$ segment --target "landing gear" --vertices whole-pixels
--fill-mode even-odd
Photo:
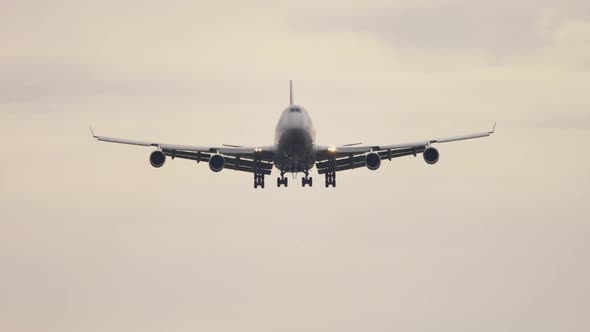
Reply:
[[[304,186],[309,185],[309,187],[312,187],[313,182],[313,178],[311,177],[309,177],[309,172],[308,170],[303,173],[305,173],[305,177],[302,178],[302,187],[306,187]]]
[[[283,175],[286,173],[281,171],[281,176],[277,178],[277,187],[281,187],[281,185],[284,185],[286,188],[288,185],[288,178]]]
[[[331,184],[331,186],[336,187],[336,169],[335,160],[332,158],[328,160],[329,166],[328,170],[325,174],[325,187],[328,188]]]
[[[309,187],[312,187],[313,182],[313,178],[309,177],[303,177],[302,180],[302,187],[306,187],[304,186],[309,185]]]
[[[256,188],[259,186],[262,188],[264,188],[264,184],[265,176],[263,173],[254,173],[254,188]]]
[[[262,188],[264,188],[265,177],[264,173],[260,172],[260,164],[261,160],[257,158],[255,158],[253,162],[252,170],[254,174],[254,188],[256,188],[259,186]]]
[[[326,188],[330,186],[331,185],[334,187],[336,187],[336,172],[334,171],[329,171],[325,173],[325,186]]]

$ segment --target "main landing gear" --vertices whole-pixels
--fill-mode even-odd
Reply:
[[[336,187],[336,172],[334,171],[329,171],[325,173],[325,186],[326,188],[330,186]]]
[[[284,185],[286,188],[288,185],[288,178],[284,176],[285,172],[281,171],[281,176],[277,178],[277,187],[281,187],[281,185]]]
[[[256,158],[253,162],[254,183],[254,188],[260,187],[259,186],[264,189],[265,183],[265,174],[261,172],[260,171],[260,166],[259,168],[260,163],[260,159]]]
[[[254,173],[254,188],[256,188],[259,186],[262,188],[264,188],[264,184],[265,176],[263,173]]]
[[[313,181],[312,177],[309,177],[309,170],[307,170],[303,173],[305,173],[305,177],[302,178],[302,187],[306,187],[304,186],[309,185],[309,187],[312,187]]]
[[[304,187],[307,185],[311,188],[313,183],[312,177],[309,176],[309,170],[305,170],[307,171],[304,171],[305,175],[302,179],[302,187]],[[284,176],[286,172],[282,171],[281,172],[281,176],[277,178],[277,187],[281,187],[283,184],[286,188],[288,185],[288,178]]]

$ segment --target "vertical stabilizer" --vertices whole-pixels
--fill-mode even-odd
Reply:
[[[290,105],[293,105],[293,87],[292,80],[290,80]]]

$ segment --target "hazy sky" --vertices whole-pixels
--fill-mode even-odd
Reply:
[[[590,6],[588,1],[361,1],[218,2],[208,1],[0,1],[0,331],[347,331],[588,331],[590,327],[590,161],[587,144],[590,139]],[[396,143],[487,130],[498,120],[497,134],[487,139],[439,145],[442,160],[432,167],[419,158],[407,157],[384,163],[378,171],[359,170],[339,173],[337,189],[323,189],[321,176],[314,175],[316,188],[301,188],[295,180],[288,189],[272,187],[276,173],[267,178],[267,189],[253,191],[251,175],[229,171],[213,174],[206,165],[177,159],[156,170],[148,164],[149,149],[94,142],[87,127],[92,124],[98,134],[197,145],[270,144],[280,112],[288,103],[288,79],[295,80],[295,100],[309,109],[321,144]]]

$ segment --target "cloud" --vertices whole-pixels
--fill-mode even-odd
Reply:
[[[590,131],[590,115],[582,114],[566,114],[572,111],[569,111],[564,114],[546,114],[545,116],[541,116],[528,121],[526,127],[535,128],[559,129],[572,130],[579,130]]]
[[[307,29],[313,30],[318,29],[325,31],[344,31],[374,35],[385,41],[397,51],[407,50],[449,52],[478,52],[496,56],[506,56],[529,53],[550,45],[552,41],[552,33],[568,20],[588,20],[590,16],[590,5],[574,1],[567,5],[554,5],[549,2],[522,3],[506,5],[494,3],[493,4],[474,1],[456,1],[452,2],[442,2],[388,5],[351,11],[331,12],[324,15],[307,15]]]
[[[243,85],[244,74],[230,73],[220,77],[213,72],[203,71],[195,73],[172,71],[166,72],[148,67],[136,71],[118,66],[111,66],[103,64],[87,63],[41,57],[24,57],[22,58],[0,59],[0,104],[55,100],[72,100],[96,97],[104,98],[110,96],[118,98],[133,97],[140,99],[159,97],[164,98],[193,98],[201,100],[209,100],[233,102],[237,99],[254,98],[260,94],[257,84]],[[242,91],[238,94],[227,95],[227,87],[239,87]]]
[[[122,84],[99,76],[96,67],[79,65],[65,62],[42,59],[24,58],[20,59],[3,59],[0,63],[0,103],[7,103],[45,99],[50,99],[63,96],[73,96],[78,97],[83,95],[96,94],[118,91],[126,87]]]

